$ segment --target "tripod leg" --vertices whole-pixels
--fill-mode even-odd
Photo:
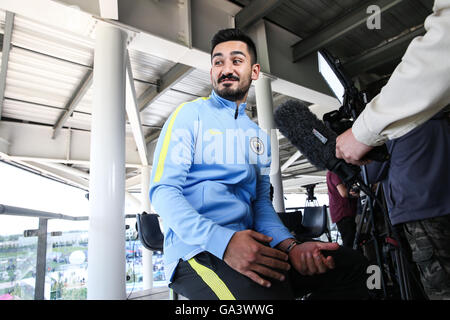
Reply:
[[[413,289],[411,281],[416,281],[421,291],[421,294],[426,297],[426,294],[424,294],[423,289],[421,282],[417,280],[413,270],[410,265],[407,256],[406,251],[405,244],[402,237],[403,235],[402,230],[394,227],[389,224],[391,230],[398,242],[398,245],[395,250],[399,258],[399,265],[397,271],[400,279],[401,275],[402,283],[401,282],[404,292],[404,294],[401,299],[410,300],[414,299],[413,294]]]
[[[399,252],[401,264],[400,269],[403,275],[404,286],[405,294],[405,298],[406,300],[410,300],[412,299],[411,292],[409,275],[408,271],[405,265],[406,263],[404,255],[400,252]]]
[[[361,215],[360,216],[360,221],[359,219],[356,229],[356,231],[353,245],[353,249],[356,250],[358,248],[359,244],[360,236],[363,225],[366,217],[367,209],[367,200],[364,204]]]
[[[399,250],[394,249],[393,251],[394,251],[393,255],[394,257],[395,267],[397,275],[397,279],[399,286],[400,292],[400,296],[402,300],[407,300],[407,294],[405,288],[405,277],[402,268],[402,260],[401,256],[398,251]]]
[[[374,215],[374,206],[372,202],[373,200],[375,203],[375,198],[373,199],[369,194],[367,200],[369,208],[370,213],[369,218],[372,226],[371,229],[371,235],[374,242],[374,246],[376,255],[376,259],[381,271],[381,283],[384,297],[387,298],[387,292],[386,288],[384,264],[382,260],[379,246],[378,237],[376,230],[375,220]],[[362,166],[362,172],[365,184],[367,185],[368,179],[367,170],[366,166]]]

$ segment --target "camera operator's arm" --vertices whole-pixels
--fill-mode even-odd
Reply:
[[[359,190],[355,190],[352,188],[348,188],[343,184],[339,184],[335,187],[342,198],[355,198],[359,197]]]
[[[349,194],[347,188],[344,184],[340,184],[336,186],[336,188],[342,198],[348,198]]]
[[[424,36],[415,38],[409,46],[405,54],[386,85],[381,91],[366,107],[356,120],[352,128],[348,130],[338,137],[336,145],[336,156],[350,163],[361,165],[360,161],[372,146],[380,145],[388,139],[401,137],[430,118],[450,102],[450,61],[449,57],[450,39],[450,1],[436,0],[434,4],[433,12],[425,21],[424,26],[427,31]]]

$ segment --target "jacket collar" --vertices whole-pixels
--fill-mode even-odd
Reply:
[[[210,97],[215,103],[218,107],[223,107],[229,109],[231,109],[234,113],[236,109],[236,103],[233,101],[228,100],[221,97],[213,90],[212,91]],[[245,110],[247,103],[248,102],[244,102],[239,105],[239,114],[241,114]]]

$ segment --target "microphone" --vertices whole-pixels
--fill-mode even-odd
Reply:
[[[356,183],[360,186],[363,185],[361,189],[366,193],[371,191],[365,186],[359,177],[361,169],[357,166],[346,163],[344,160],[336,158],[335,154],[337,134],[329,128],[312,113],[307,106],[298,101],[292,100],[288,100],[277,108],[274,114],[274,119],[277,127],[284,136],[315,166],[320,169],[327,169],[335,173],[342,179],[345,184],[350,185]]]

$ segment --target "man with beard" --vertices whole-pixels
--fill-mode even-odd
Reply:
[[[258,79],[260,71],[254,43],[250,38],[237,29],[226,29],[218,32],[212,40],[210,76],[213,88],[211,95],[180,105],[168,119],[163,128],[155,151],[150,190],[150,199],[156,211],[161,217],[165,232],[164,247],[165,272],[171,288],[176,292],[190,299],[292,299],[312,292],[311,297],[320,298],[367,298],[366,277],[366,261],[361,256],[345,250],[335,243],[309,242],[299,243],[280,221],[269,199],[270,139],[245,113],[246,101],[251,82]]]

